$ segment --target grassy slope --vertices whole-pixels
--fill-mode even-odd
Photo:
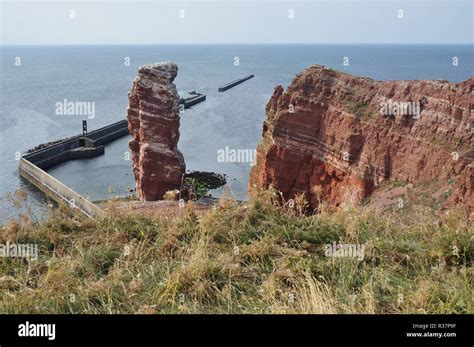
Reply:
[[[112,212],[109,217],[100,222],[85,221],[77,217],[67,217],[61,209],[53,210],[48,221],[38,224],[25,218],[20,222],[8,222],[0,233],[0,242],[32,242],[40,244],[40,260],[29,264],[25,260],[0,258],[0,312],[17,313],[301,313],[472,313],[472,262],[474,253],[471,223],[455,212],[437,218],[425,210],[405,210],[382,216],[361,208],[335,212],[322,211],[319,215],[305,216],[298,212],[303,203],[290,210],[273,203],[273,193],[265,192],[245,206],[225,199],[214,209],[198,216],[191,207],[179,217],[125,217]],[[362,262],[352,258],[329,258],[324,255],[323,245],[333,241],[366,244],[365,258]]]

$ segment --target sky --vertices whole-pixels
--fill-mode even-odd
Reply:
[[[429,43],[473,43],[474,29],[473,25],[474,9],[473,0],[418,0],[400,1],[376,0],[290,1],[250,0],[240,1],[142,1],[110,0],[98,2],[88,1],[43,1],[1,0],[1,43],[8,45],[120,44],[283,44],[338,43],[361,44],[400,43],[404,44]]]

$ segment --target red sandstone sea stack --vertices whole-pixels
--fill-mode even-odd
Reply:
[[[294,197],[298,193],[303,193],[313,207],[317,207],[319,198],[337,206],[348,203],[357,204],[365,198],[374,197],[378,191],[400,184],[415,188],[422,186],[432,200],[441,207],[458,205],[474,212],[474,135],[474,117],[472,110],[474,77],[461,83],[450,83],[446,81],[375,81],[368,78],[356,77],[317,65],[313,65],[297,75],[286,91],[278,85],[266,107],[266,118],[263,128],[263,137],[258,147],[256,165],[252,168],[249,181],[249,190],[251,194],[260,189],[272,186],[283,193],[286,199]]]
[[[136,191],[139,198],[148,201],[161,199],[166,192],[180,187],[182,176],[185,171],[185,164],[182,153],[178,149],[180,117],[179,112],[179,97],[173,81],[177,75],[178,67],[173,61],[142,66],[139,68],[137,77],[133,81],[131,90],[129,94],[129,104],[127,112],[128,127],[132,138],[129,142],[134,176],[136,183]]]

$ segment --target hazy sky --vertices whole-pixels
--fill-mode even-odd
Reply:
[[[474,6],[472,0],[410,1],[268,1],[149,1],[145,2],[127,1],[56,1],[52,2],[36,1],[1,1],[1,16],[2,44],[138,44],[167,43],[175,44],[186,43],[473,43],[473,26]]]

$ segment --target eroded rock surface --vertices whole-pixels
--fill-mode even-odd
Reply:
[[[263,126],[263,137],[258,147],[256,165],[252,168],[249,181],[249,190],[251,194],[260,189],[272,186],[283,193],[286,200],[302,192],[313,207],[317,207],[320,198],[337,206],[348,203],[357,204],[382,187],[399,182],[418,187],[425,185],[431,187],[430,197],[434,197],[441,206],[459,205],[474,211],[474,188],[473,162],[474,154],[474,117],[472,111],[474,77],[461,83],[450,83],[446,81],[390,81],[382,82],[338,72],[318,65],[313,65],[297,75],[286,91],[278,85],[266,107],[266,119]],[[395,105],[403,107],[397,110]]]
[[[167,191],[180,188],[182,176],[185,171],[185,164],[183,156],[177,147],[179,136],[180,117],[179,112],[179,97],[173,81],[177,75],[178,68],[176,64],[172,62],[159,63],[141,66],[136,77],[133,82],[129,97],[129,104],[127,112],[128,127],[132,138],[129,142],[133,171],[135,177],[137,194],[140,199],[149,201],[162,199]]]

